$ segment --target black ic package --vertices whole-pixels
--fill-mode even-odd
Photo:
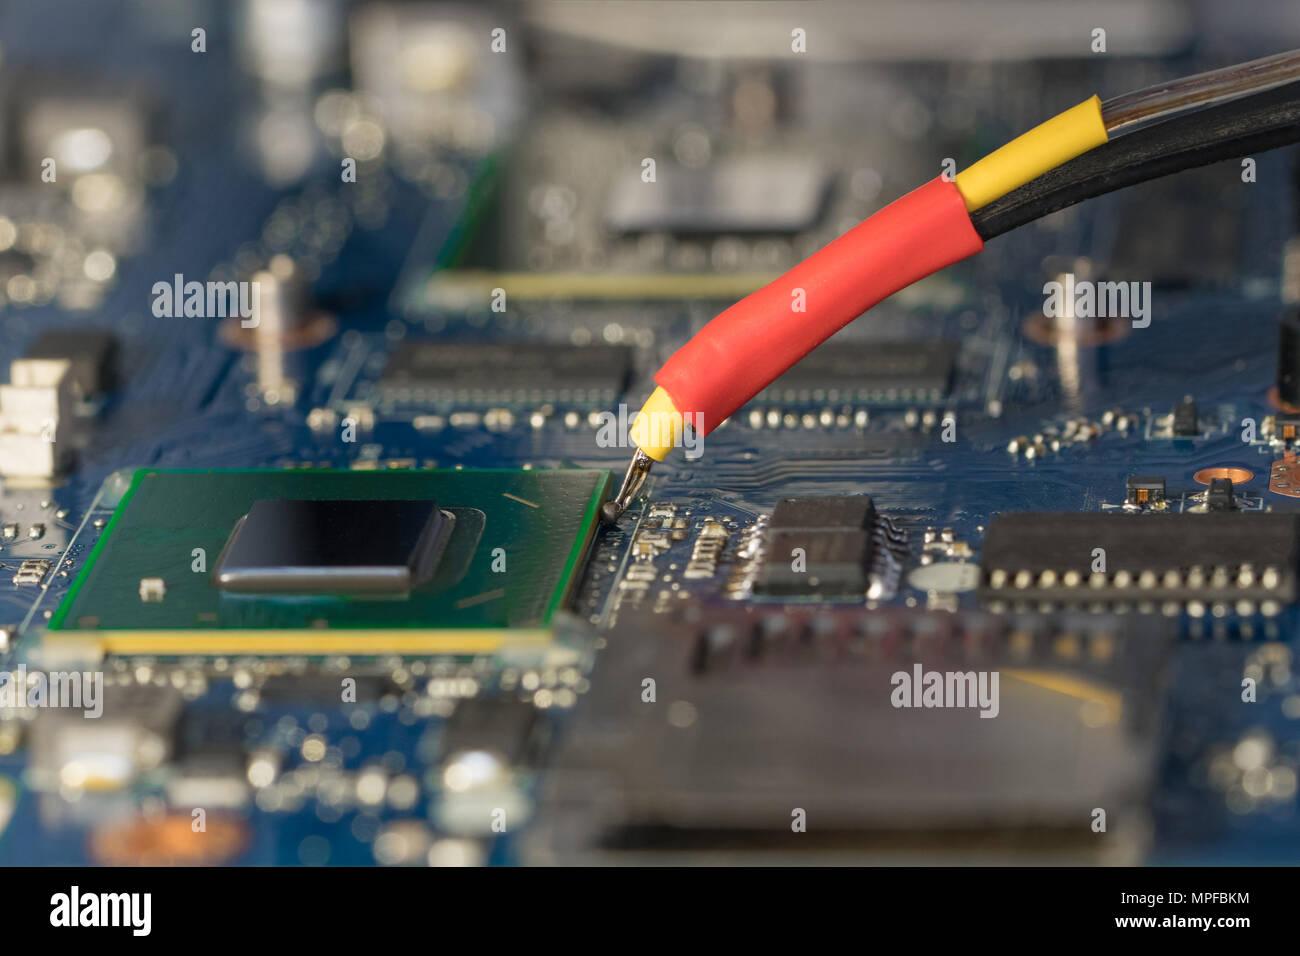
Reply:
[[[69,366],[69,374],[77,392],[82,395],[95,395],[114,388],[117,340],[110,330],[84,327],[50,329],[40,333],[25,351],[24,358],[31,361],[66,361]]]
[[[1196,437],[1199,428],[1197,404],[1192,396],[1186,396],[1175,405],[1171,415],[1171,422],[1170,426],[1172,435],[1176,437]]]
[[[774,510],[768,527],[774,529],[818,528],[823,529],[866,529],[875,518],[874,502],[869,495],[805,498],[788,498],[780,500]]]
[[[458,702],[439,739],[439,756],[444,762],[460,751],[487,751],[501,755],[512,765],[528,763],[536,758],[546,733],[546,726],[532,702],[498,697],[478,697]]]
[[[320,500],[258,499],[236,526],[214,571],[214,583],[224,591],[257,593],[341,593],[364,592],[405,593],[431,575],[455,520],[430,500]]]
[[[1169,514],[1026,513],[998,515],[989,526],[980,561],[985,575],[980,595],[987,601],[1001,605],[1052,603],[1073,606],[1135,607],[1139,610],[1170,610],[1184,605],[1193,610],[1220,604],[1244,613],[1275,612],[1295,599],[1296,550],[1300,535],[1300,517],[1292,515],[1221,511],[1202,514],[1187,513]]]
[[[1163,507],[1167,499],[1166,481],[1164,477],[1158,476],[1147,477],[1137,476],[1131,476],[1126,479],[1126,503],[1132,506],[1143,508],[1152,507]]]
[[[632,366],[632,351],[626,346],[600,344],[581,346],[567,344],[527,342],[505,343],[414,341],[396,348],[378,382],[381,397],[392,402],[472,402],[583,401],[607,403],[618,397],[627,386]]]
[[[870,539],[867,532],[852,530],[807,530],[770,531],[767,540],[767,557],[757,588],[765,594],[797,596],[860,596],[867,591],[867,561],[870,551]]]
[[[1214,478],[1210,482],[1206,495],[1206,508],[1211,511],[1230,511],[1235,509],[1236,503],[1233,482],[1227,478]]]
[[[954,342],[927,340],[913,342],[827,343],[817,348],[758,395],[760,401],[798,402],[803,401],[854,401],[875,403],[939,401],[948,394],[957,356],[957,346]]]
[[[773,511],[765,538],[765,562],[755,589],[769,595],[833,597],[861,596],[869,586],[869,569],[873,551],[870,529],[874,526],[876,512],[872,497],[861,495],[781,499]]]

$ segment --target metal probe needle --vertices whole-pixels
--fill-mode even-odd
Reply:
[[[603,521],[611,523],[617,520],[625,511],[640,490],[649,474],[654,462],[645,452],[638,448],[632,458],[617,494],[601,507],[600,516]]]

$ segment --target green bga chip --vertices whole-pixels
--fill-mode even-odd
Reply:
[[[589,470],[289,471],[139,470],[49,626],[46,642],[86,642],[102,653],[178,655],[271,654],[489,653],[507,644],[549,640],[552,615],[563,605],[582,568],[609,487],[609,472]]]

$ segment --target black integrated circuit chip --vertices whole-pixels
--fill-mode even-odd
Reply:
[[[394,352],[377,385],[382,399],[393,402],[457,402],[468,403],[541,401],[612,402],[626,389],[632,366],[632,351],[626,346],[601,344],[584,346],[553,343],[468,343],[417,341],[405,344]]]
[[[1275,613],[1295,598],[1295,567],[1300,516],[1239,512],[1126,515],[1085,513],[1003,514],[991,521],[980,561],[985,575],[980,595],[993,606],[1038,606],[1044,603],[1089,607],[1097,604],[1152,612],[1178,609]]]
[[[895,854],[906,835],[927,853],[967,828],[1004,860],[1021,853],[1041,861],[1045,846],[1080,862],[1100,849],[1089,828],[1076,825],[1093,807],[1132,806],[1155,778],[1158,720],[1164,705],[1163,663],[1175,625],[1164,617],[1059,615],[1018,618],[965,611],[940,615],[884,607],[864,617],[861,610],[719,608],[677,617],[646,612],[636,623],[645,640],[619,641],[598,657],[590,694],[556,742],[531,840],[547,839],[552,861],[588,864],[637,859],[646,850],[676,845],[752,863],[756,842],[806,863],[815,845],[792,846],[772,823],[801,807],[830,834],[819,846],[829,859],[845,862],[847,852]],[[998,719],[981,719],[975,707],[899,708],[891,696],[897,673],[922,668],[1001,672]],[[691,706],[690,746],[683,746],[681,729],[649,707],[628,707],[625,689],[652,673]],[[1063,657],[1057,649],[1063,637],[1106,652]]]
[[[848,530],[809,529],[769,532],[767,540],[767,559],[757,588],[764,594],[799,596],[860,596],[867,591],[867,562],[871,543],[867,532]]]
[[[1161,476],[1129,476],[1126,480],[1126,504],[1139,508],[1158,507],[1164,507],[1167,499],[1166,482],[1165,478]]]
[[[957,355],[956,342],[926,340],[911,342],[827,343],[816,349],[759,394],[758,400],[771,402],[834,401],[853,401],[873,403],[938,401],[948,395]]]
[[[1170,427],[1172,435],[1176,437],[1195,437],[1198,433],[1199,428],[1197,403],[1193,397],[1189,395],[1180,400],[1174,407],[1172,414]]]
[[[658,188],[646,189],[638,169],[627,174],[612,183],[605,215],[606,225],[616,233],[669,232],[688,235],[794,233],[813,227],[821,211],[828,181],[826,170],[812,157],[756,154],[720,158],[700,169],[665,162],[658,170]]]
[[[756,585],[757,592],[777,596],[849,597],[863,595],[869,588],[869,571],[873,550],[870,530],[877,514],[870,496],[829,497],[782,499],[773,511],[765,538],[765,561]]]
[[[788,498],[780,500],[774,509],[769,525],[771,529],[867,529],[875,517],[875,505],[870,495],[805,498]]]
[[[407,592],[430,575],[447,540],[454,519],[430,500],[315,500],[265,499],[256,501],[246,516],[238,522],[219,560],[213,576],[215,585],[226,591],[252,593],[298,593]]]
[[[69,374],[75,390],[82,395],[95,395],[114,387],[117,344],[114,334],[110,330],[85,327],[47,329],[38,335],[24,353],[24,358],[31,361],[66,361],[69,366]]]
[[[546,726],[532,702],[511,699],[479,697],[458,702],[439,739],[439,756],[445,761],[459,752],[472,751],[485,751],[499,755],[513,766],[535,760],[546,733]]]

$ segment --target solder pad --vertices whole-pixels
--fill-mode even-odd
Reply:
[[[170,655],[295,654],[489,653],[507,644],[549,641],[551,619],[576,581],[597,523],[597,509],[608,492],[609,472],[591,470],[519,471],[512,470],[356,471],[314,470],[260,471],[139,470],[47,629],[47,644],[81,642],[101,653]],[[432,500],[455,517],[454,529],[433,574],[403,597],[342,594],[232,594],[216,588],[209,573],[235,527],[256,501],[268,499],[327,500]],[[139,583],[153,577],[164,581],[161,599],[143,600]]]

